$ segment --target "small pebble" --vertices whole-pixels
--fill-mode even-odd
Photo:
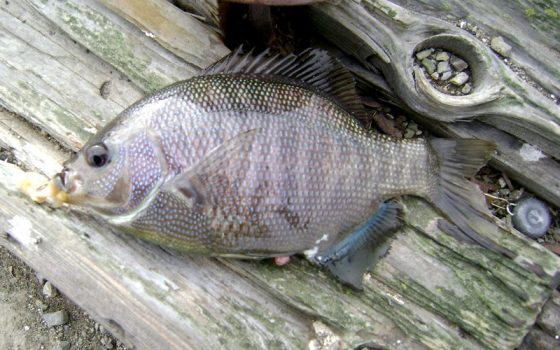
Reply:
[[[50,298],[51,298],[57,295],[57,292],[54,286],[48,281],[43,285],[43,287],[42,292],[45,297]]]
[[[446,52],[439,52],[435,57],[436,60],[439,61],[448,61],[449,59],[450,58],[448,53]]]
[[[518,202],[514,209],[513,222],[515,228],[524,234],[532,238],[538,238],[544,236],[550,227],[551,221],[551,217],[547,206],[541,201],[535,198],[527,198]]]
[[[404,134],[404,138],[409,139],[413,137],[414,137],[416,132],[414,130],[410,129],[406,129]]]
[[[461,72],[452,78],[450,82],[455,85],[460,86],[464,84],[469,80],[469,77],[465,72]]]
[[[501,36],[500,36],[492,38],[490,44],[491,48],[496,52],[504,57],[510,57],[512,48],[511,46],[507,44]]]
[[[451,71],[447,71],[445,72],[441,75],[440,80],[445,81],[446,81],[451,78],[452,74],[452,72]]]
[[[414,121],[410,121],[407,126],[407,128],[413,130],[414,132],[418,131],[418,126]]]
[[[109,349],[113,349],[114,346],[113,341],[111,338],[107,337],[103,337],[100,341],[105,348],[111,350]]]
[[[469,94],[472,90],[472,85],[468,83],[466,84],[465,84],[463,88],[461,90],[462,93],[466,95],[467,94]]]
[[[62,340],[57,343],[54,348],[56,350],[69,350],[71,345],[70,341]]]
[[[430,59],[425,58],[425,59],[422,60],[421,63],[425,68],[429,75],[431,75],[436,70],[436,66],[434,62]]]
[[[450,62],[454,69],[460,72],[468,68],[468,66],[467,62],[460,58],[456,56],[452,56],[450,59]]]
[[[439,78],[439,73],[437,72],[435,72],[431,74],[430,77],[435,80],[438,80]]]
[[[68,321],[68,315],[66,311],[62,310],[63,311],[58,311],[50,313],[43,314],[43,319],[47,325],[48,327],[52,327],[66,324]]]
[[[422,60],[428,57],[434,50],[434,49],[429,48],[431,49],[426,49],[421,51],[417,53],[416,54],[416,58],[421,61]]]
[[[439,62],[437,66],[437,72],[439,73],[443,73],[451,70],[451,68],[448,62],[446,61],[442,62]]]
[[[503,179],[505,178],[500,177],[498,181],[500,188],[505,188],[507,184],[505,180]]]
[[[518,201],[521,197],[522,191],[518,190],[513,190],[510,195],[510,199],[513,201]]]

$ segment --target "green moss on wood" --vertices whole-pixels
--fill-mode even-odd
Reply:
[[[133,45],[130,41],[122,32],[123,31],[107,18],[85,6],[80,6],[66,1],[66,6],[72,9],[72,12],[66,11],[61,7],[57,8],[59,17],[68,25],[72,33],[77,39],[83,45],[106,61],[112,64],[136,83],[147,91],[154,91],[163,87],[178,79],[174,79],[158,72],[154,72],[150,66],[151,60],[148,56],[136,51]]]
[[[12,91],[9,92],[9,98],[5,94],[4,97],[12,101],[15,105],[26,106],[26,108],[35,112],[39,111],[42,114],[46,114],[46,120],[60,125],[66,133],[59,139],[65,139],[70,132],[74,137],[83,141],[88,139],[90,134],[84,130],[82,121],[70,112],[57,104],[46,96],[41,93],[24,81],[18,81],[17,84],[19,87],[19,94]]]
[[[252,299],[244,299],[242,303],[235,299],[226,297],[221,301],[227,309],[223,314],[216,315],[206,309],[202,302],[199,308],[188,312],[175,304],[174,299],[170,297],[170,292],[158,285],[152,280],[141,275],[133,269],[126,266],[117,266],[111,260],[107,260],[114,270],[121,273],[133,282],[142,286],[148,295],[158,300],[160,304],[168,307],[176,312],[183,319],[195,325],[199,329],[203,330],[210,337],[218,336],[220,342],[229,348],[250,349],[262,348],[256,337],[247,336],[259,331],[256,327],[265,327],[268,334],[274,334],[275,338],[264,339],[272,346],[269,348],[282,349],[286,348],[286,344],[291,344],[299,348],[306,348],[306,339],[295,338],[286,333],[285,322],[281,318],[269,314],[267,309]],[[245,321],[249,319],[256,319],[255,324]]]
[[[526,7],[525,8],[524,15],[535,29],[542,32],[543,35],[551,36],[559,41],[560,41],[560,24],[558,20],[559,16],[558,11],[558,1],[544,0],[529,0],[524,2],[531,5]]]
[[[531,8],[527,8],[525,11],[525,13],[526,17],[530,18],[534,17],[536,13],[535,9]]]
[[[517,284],[517,280],[521,278],[531,284],[537,284],[544,288],[550,285],[550,276],[539,276],[526,264],[521,264],[490,251],[480,246],[460,243],[452,237],[437,228],[437,220],[442,218],[429,204],[419,198],[407,197],[405,201],[406,209],[406,221],[412,226],[429,233],[440,244],[451,249],[470,261],[474,262],[495,273],[499,278],[511,280],[513,284]],[[546,271],[557,271],[558,260],[541,246],[536,246],[495,226],[498,233],[495,238],[498,244],[522,256],[530,257],[535,265]]]
[[[407,304],[411,302],[404,297],[403,289],[398,287],[395,289],[387,288],[381,280],[373,280],[371,285],[369,286],[364,294],[364,299],[370,307],[382,313],[391,319],[404,333],[426,345],[427,347],[435,349],[464,349],[469,347],[459,335],[444,331],[434,323],[426,323],[424,318],[419,313],[413,312],[414,308]],[[404,290],[413,287],[403,280]],[[404,299],[400,302],[395,299]]]

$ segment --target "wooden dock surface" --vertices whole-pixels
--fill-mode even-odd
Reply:
[[[214,29],[163,0],[142,1],[24,0],[0,3],[0,146],[13,152],[17,165],[0,163],[0,223],[4,234],[0,242],[42,275],[125,344],[136,349],[199,349],[214,348],[237,349],[347,349],[368,343],[391,349],[504,349],[517,347],[534,325],[545,303],[553,316],[558,304],[557,295],[547,304],[560,280],[560,259],[546,249],[497,223],[483,235],[516,253],[514,260],[499,256],[480,247],[467,245],[448,236],[437,229],[438,214],[421,199],[405,198],[407,225],[396,234],[390,253],[366,276],[364,293],[351,291],[299,257],[285,267],[276,267],[269,261],[250,262],[189,256],[157,247],[121,233],[90,213],[69,208],[55,210],[35,204],[17,191],[16,184],[24,169],[52,176],[71,150],[77,150],[96,130],[146,93],[190,76],[229,52]]]

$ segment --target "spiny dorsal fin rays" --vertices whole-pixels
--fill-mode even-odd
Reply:
[[[202,72],[201,75],[224,74],[254,74],[287,78],[310,86],[330,96],[342,106],[351,112],[360,120],[365,114],[361,101],[356,92],[354,79],[350,72],[335,58],[330,55],[327,51],[319,49],[307,49],[298,55],[290,54],[284,56],[279,54],[271,54],[270,50],[266,50],[255,56],[252,50],[244,55],[241,46],[224,58]]]

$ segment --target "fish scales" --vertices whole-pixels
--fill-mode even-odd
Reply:
[[[287,254],[312,248],[323,235],[335,238],[362,222],[375,211],[380,200],[408,193],[426,191],[428,174],[425,164],[405,160],[424,157],[428,161],[426,146],[423,141],[394,142],[383,136],[367,133],[351,115],[327,97],[301,86],[271,79],[240,75],[232,76],[217,75],[200,77],[171,87],[151,97],[158,107],[150,99],[124,112],[124,118],[137,116],[141,130],[148,129],[161,134],[159,146],[167,162],[171,177],[189,169],[213,149],[244,131],[258,130],[251,151],[245,157],[247,167],[235,178],[228,169],[212,176],[221,177],[222,187],[214,204],[205,215],[207,228],[202,229],[189,220],[204,221],[198,216],[166,214],[167,205],[159,206],[148,213],[135,224],[136,228],[146,229],[161,225],[159,218],[168,216],[166,233],[187,241],[189,235],[204,236],[204,244],[209,251],[225,253],[250,252],[258,253],[273,252]],[[187,139],[176,135],[188,135]],[[144,132],[137,137],[145,138]]]
[[[270,56],[266,52],[255,57],[234,53],[209,68],[201,75],[169,86],[144,98],[125,110],[87,143],[82,150],[69,160],[55,181],[73,203],[91,206],[115,225],[144,239],[185,251],[212,255],[254,257],[284,256],[304,252],[311,261],[324,265],[342,281],[360,289],[363,272],[385,251],[387,237],[398,227],[399,205],[391,200],[407,194],[425,197],[458,224],[467,239],[498,250],[492,243],[480,238],[472,228],[483,221],[471,219],[484,210],[481,192],[466,180],[487,160],[494,147],[490,142],[476,140],[398,140],[368,131],[355,118],[361,114],[361,103],[354,89],[352,76],[340,63],[322,50],[309,50],[299,55]]]

